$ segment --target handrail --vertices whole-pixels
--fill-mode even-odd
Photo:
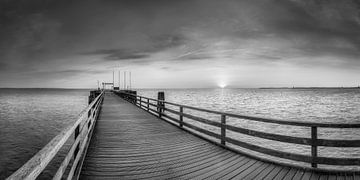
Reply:
[[[360,123],[350,123],[346,124],[336,123],[317,123],[298,121],[287,121],[269,118],[267,118],[252,116],[242,115],[224,112],[195,107],[171,102],[164,101],[137,95],[132,94],[128,93],[124,93],[130,96],[134,96],[143,98],[158,102],[163,102],[163,103],[171,105],[199,111],[204,112],[215,114],[219,114],[219,115],[223,114],[229,117],[233,117],[235,118],[251,120],[255,121],[285,125],[300,126],[310,127],[317,126],[315,127],[330,128],[360,128]]]
[[[360,128],[360,123],[346,124],[316,123],[296,121],[287,121],[265,118],[241,115],[211,110],[189,106],[146,97],[132,94],[122,91],[114,92],[132,103],[141,108],[164,119],[177,123],[180,127],[184,126],[193,130],[220,140],[220,145],[227,147],[226,142],[230,143],[234,145],[264,154],[290,160],[303,162],[311,164],[311,169],[317,169],[318,164],[348,166],[360,166],[360,158],[348,158],[322,157],[317,155],[319,146],[326,147],[360,147],[360,139],[354,140],[321,139],[317,137],[318,133],[317,132],[318,128]],[[311,137],[297,137],[253,130],[226,124],[227,117],[250,120],[253,121],[283,125],[297,126],[310,128],[311,132]],[[226,131],[229,131],[259,138],[294,144],[298,144],[311,146],[311,155],[305,155],[280,151],[245,142],[232,138],[226,136]],[[187,109],[220,115],[220,121],[219,122],[208,120],[208,119],[184,112],[185,109]],[[187,118],[211,126],[220,128],[220,134],[213,132],[183,121],[183,118]],[[165,104],[173,106],[171,108],[165,107]],[[177,116],[178,118],[169,115],[168,113],[170,113]],[[173,107],[178,107],[180,110],[174,110]],[[213,141],[213,140],[207,138],[208,140]]]
[[[80,113],[78,119],[72,124],[68,126],[64,129],[37,153],[20,168],[10,176],[7,178],[8,180],[29,179],[29,180],[36,179],[51,161],[69,138],[74,133],[75,139],[68,153],[61,164],[53,179],[61,179],[64,174],[66,169],[68,166],[71,159],[74,158],[74,160],[71,165],[70,171],[67,175],[67,179],[72,179],[81,156],[89,141],[89,136],[94,126],[96,120],[99,114],[103,100],[104,90]]]

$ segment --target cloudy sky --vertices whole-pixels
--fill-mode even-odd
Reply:
[[[89,88],[97,86],[97,80],[112,82],[112,69],[132,71],[133,87],[148,88],[216,87],[220,84],[225,84],[230,87],[307,86],[356,86],[360,84],[360,2],[356,0],[240,0],[127,0],[77,0],[0,0],[0,87],[46,87]]]

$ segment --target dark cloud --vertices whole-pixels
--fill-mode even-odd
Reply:
[[[175,47],[186,44],[186,38],[178,34],[166,34],[159,36],[150,38],[154,45],[151,50],[152,50],[155,52],[157,51],[166,49]]]
[[[258,54],[257,55],[253,55],[252,54],[253,58],[259,59],[272,60],[277,60],[275,61],[280,60],[283,58],[281,57],[268,55]]]
[[[202,60],[211,59],[215,58],[210,54],[206,53],[198,53],[194,54],[191,54],[182,56],[176,59],[181,60]]]
[[[148,58],[152,55],[150,54],[162,51],[183,45],[185,44],[186,40],[183,36],[175,34],[171,35],[166,34],[164,35],[154,37],[150,37],[149,46],[137,49],[100,49],[89,52],[82,53],[80,54],[87,55],[105,55],[104,59],[107,60],[111,60],[113,61],[120,60],[139,59]]]
[[[150,57],[150,55],[138,52],[131,52],[130,50],[118,49],[103,49],[99,50],[96,50],[92,52],[81,53],[84,55],[105,55],[104,59],[107,60],[121,60],[136,59],[140,59]]]
[[[54,72],[54,71],[49,72],[49,73],[53,73],[51,72],[60,74],[62,73],[75,74],[81,74],[85,73],[90,74],[94,74],[103,73],[104,71],[105,70],[100,71],[102,70],[85,69],[69,69],[65,70],[59,70]]]
[[[46,71],[48,70],[36,71],[28,73],[24,73],[22,74],[34,76],[39,78],[43,78],[47,76],[56,77],[62,77],[60,78],[68,77],[72,77],[84,75],[100,74],[106,72],[103,70],[85,69],[64,69],[64,70]]]

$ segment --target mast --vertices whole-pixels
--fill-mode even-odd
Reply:
[[[120,84],[120,80],[121,82],[120,75],[121,71],[119,69],[118,74],[118,80],[119,86],[118,84],[119,87],[119,91],[121,87]]]
[[[124,91],[126,88],[126,71],[124,71]]]

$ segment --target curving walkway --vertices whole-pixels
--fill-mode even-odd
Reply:
[[[348,179],[360,179],[360,175],[353,175],[347,176],[339,174],[322,174],[294,168],[280,166],[255,160],[242,155],[229,151],[186,132],[140,109],[111,93],[106,93],[101,114],[97,122],[85,159],[81,172],[80,179],[276,179],[292,180],[309,179],[315,180]]]

